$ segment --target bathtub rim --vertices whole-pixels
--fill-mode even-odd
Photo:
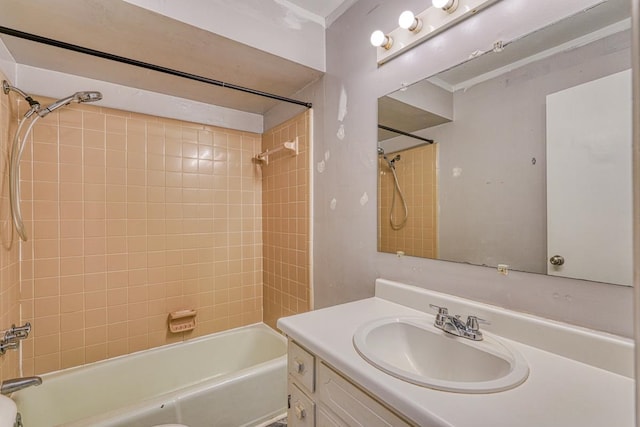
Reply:
[[[184,345],[208,340],[216,336],[228,335],[239,332],[246,329],[261,329],[266,331],[281,341],[284,345],[286,356],[286,351],[287,339],[283,334],[275,330],[263,322],[258,322],[251,324],[242,326],[184,340],[155,347],[141,350],[109,358],[87,363],[80,365],[36,375],[42,378],[43,383],[49,378],[54,378],[74,371],[91,368],[91,367],[117,361],[131,356],[154,352]]]

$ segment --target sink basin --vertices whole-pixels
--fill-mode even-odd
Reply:
[[[395,317],[375,320],[359,327],[353,338],[354,347],[365,360],[377,368],[395,377],[414,384],[443,391],[467,393],[490,393],[504,391],[522,384],[528,376],[529,370],[527,363],[517,351],[501,341],[486,334],[483,341],[475,341],[454,336],[432,326],[433,319],[426,317]]]

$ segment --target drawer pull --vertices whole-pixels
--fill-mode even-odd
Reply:
[[[303,362],[296,358],[295,360],[294,358],[294,365],[297,373],[301,374],[305,371],[305,367]]]
[[[300,420],[304,419],[306,416],[306,411],[302,404],[299,402],[298,401],[295,405],[295,413],[296,417]]]

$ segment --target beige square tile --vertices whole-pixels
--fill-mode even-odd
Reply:
[[[246,164],[260,147],[261,136],[190,124],[82,105],[79,115],[65,117],[65,127],[60,129],[60,160],[70,167],[57,169],[45,157],[51,137],[42,132],[41,147],[34,151],[47,166],[38,169],[36,182],[56,182],[59,173],[59,217],[36,208],[39,218],[33,225],[37,235],[32,251],[37,256],[25,273],[36,275],[39,282],[59,280],[59,297],[55,288],[38,287],[38,298],[25,301],[24,312],[45,319],[60,319],[60,344],[58,359],[51,359],[51,365],[71,366],[181,339],[166,335],[166,312],[186,307],[197,307],[201,312],[202,325],[194,336],[262,319],[262,283],[262,197],[259,178],[254,175],[256,167]],[[298,251],[308,242],[295,234],[308,228],[308,219],[285,222],[285,228],[265,239],[265,267],[272,272],[265,274],[265,290],[274,285],[280,289],[270,309],[265,309],[265,318],[307,307],[308,289],[301,281],[308,280],[308,269],[281,263],[287,257],[308,263],[308,254],[302,258],[293,251],[275,251],[276,246],[289,245]],[[307,215],[308,194],[303,190],[309,171],[291,170],[305,165],[309,158],[299,156],[292,162],[280,161],[273,164],[274,180],[266,176],[265,221],[267,232],[281,215]],[[37,186],[23,193],[44,202],[57,202],[53,191]],[[49,361],[31,353],[24,362],[28,369],[42,368]],[[60,276],[47,276],[50,266],[35,263],[58,258]],[[278,137],[291,137],[296,127],[278,132]],[[59,298],[59,313],[54,302],[41,301],[49,297]],[[30,163],[24,170],[26,176],[32,176]],[[52,328],[47,335],[59,333]],[[31,297],[36,292],[31,284]],[[276,138],[266,138],[277,144]]]

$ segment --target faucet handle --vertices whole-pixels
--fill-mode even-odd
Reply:
[[[438,306],[433,304],[429,304],[430,308],[438,310],[438,313],[436,314],[434,326],[442,328],[446,321],[449,316],[448,313],[448,309],[445,307]]]
[[[438,310],[438,315],[446,315],[448,314],[448,310],[446,307],[438,306],[434,304],[429,304],[429,307],[435,310]]]
[[[16,341],[8,341],[0,340],[0,355],[4,355],[8,349],[17,349],[20,342]]]
[[[476,316],[471,315],[467,317],[466,327],[471,331],[479,331],[479,324],[490,324],[490,322],[484,319],[479,318]]]

